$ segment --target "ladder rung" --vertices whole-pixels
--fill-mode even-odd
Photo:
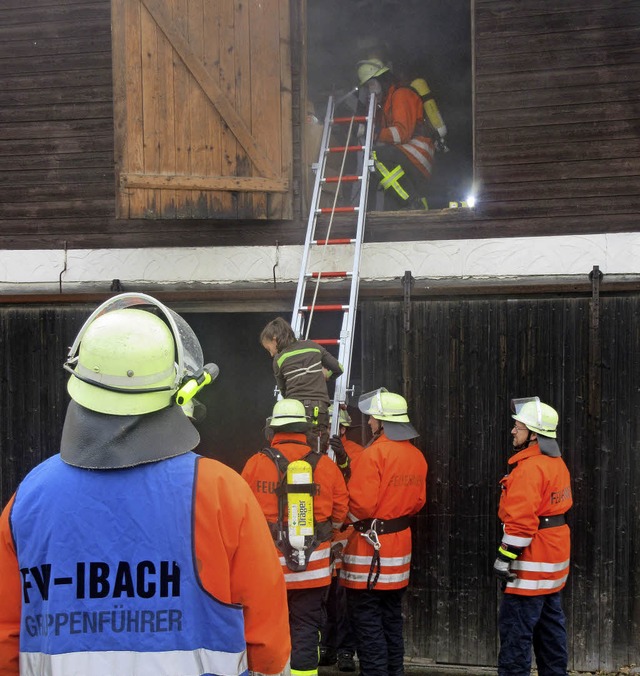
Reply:
[[[334,208],[330,207],[326,207],[318,209],[317,213],[323,214],[330,213],[344,213],[357,211],[358,207],[348,206],[344,206],[342,207],[336,207]]]
[[[313,341],[314,342],[320,345],[336,345],[340,343],[339,339],[312,339]]]
[[[314,272],[308,273],[309,276],[316,279],[319,277],[323,278],[334,277],[346,277],[353,273],[345,271],[332,271],[330,272]]]
[[[340,176],[332,177],[327,177],[322,180],[326,183],[354,182],[361,180],[361,176],[357,175],[350,175],[346,176],[338,177]]]
[[[325,311],[341,311],[348,310],[349,306],[345,305],[334,304],[332,305],[317,305],[313,306],[313,310],[318,312]],[[312,308],[312,306],[304,305],[306,306],[300,306],[300,311],[310,311]]]
[[[339,124],[349,123],[353,120],[355,122],[367,122],[367,116],[356,116],[354,117],[335,117],[333,120],[334,123]]]
[[[328,245],[337,245],[352,244],[356,242],[356,239],[340,238],[335,238],[331,239],[321,239],[315,240],[310,243],[321,246]]]
[[[351,152],[355,152],[364,150],[364,146],[360,145],[356,145],[352,146],[342,146],[327,148],[327,152],[331,153],[344,152],[346,151]]]

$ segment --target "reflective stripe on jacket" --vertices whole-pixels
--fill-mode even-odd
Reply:
[[[419,132],[424,115],[423,101],[415,91],[407,87],[399,87],[393,84],[389,89],[384,101],[381,117],[378,122],[380,129],[376,142],[398,145],[416,167],[429,179],[431,173],[435,149],[433,141]]]
[[[528,596],[552,593],[563,589],[568,576],[570,560],[570,530],[567,524],[539,529],[540,517],[564,514],[573,505],[570,483],[570,474],[563,459],[542,454],[538,445],[534,444],[512,456],[508,461],[513,467],[510,473],[501,480],[501,494],[498,513],[504,529],[502,541],[508,545],[523,548],[521,555],[512,563],[511,568],[518,576],[516,580],[507,584],[505,592]]]
[[[330,520],[335,529],[339,529],[346,517],[348,509],[348,493],[344,479],[338,467],[324,454],[319,459],[314,472],[313,480],[320,488],[318,494],[313,497],[314,505],[314,525]],[[278,519],[278,498],[275,492],[279,482],[278,471],[272,459],[262,453],[257,453],[248,460],[241,474],[255,495],[269,524],[275,524]],[[307,569],[300,572],[293,572],[286,565],[284,558],[278,551],[287,589],[293,589],[319,587],[330,584],[331,578],[330,553],[330,542],[322,542],[312,554]],[[274,436],[271,445],[282,453],[289,462],[301,459],[310,451],[304,434],[296,433],[277,432]]]
[[[89,471],[64,464],[58,455],[44,462],[28,475],[0,519],[0,673],[65,675],[79,673],[103,676],[246,673],[248,669],[266,674],[281,673],[290,654],[285,588],[276,556],[267,552],[258,571],[255,566],[255,545],[269,546],[271,538],[258,506],[246,485],[233,470],[213,460],[190,454],[126,469]],[[20,642],[20,672],[17,665],[18,635]],[[19,569],[30,571],[21,581]]]
[[[350,516],[352,521],[369,518],[392,519],[417,513],[426,502],[426,489],[427,463],[421,452],[409,441],[391,441],[382,432],[358,457],[352,468],[352,474],[349,482]],[[411,559],[411,528],[406,528],[402,531],[380,535],[380,572],[375,590],[397,589],[408,585]],[[349,588],[366,589],[374,549],[360,533],[350,529],[340,577],[341,584]]]

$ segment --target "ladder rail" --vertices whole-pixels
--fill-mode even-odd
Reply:
[[[339,435],[339,417],[336,413],[342,404],[346,404],[346,400],[351,370],[351,359],[352,355],[360,278],[360,267],[365,225],[368,194],[369,179],[373,164],[371,157],[371,151],[373,143],[374,122],[377,100],[376,95],[370,95],[369,100],[369,106],[367,116],[367,124],[363,156],[363,164],[361,177],[357,229],[349,302],[349,310],[343,317],[343,326],[341,331],[339,353],[338,358],[344,369],[343,373],[337,379],[335,384],[331,433]]]
[[[306,286],[305,274],[307,270],[311,243],[315,235],[315,228],[317,217],[317,207],[320,197],[323,177],[325,172],[327,155],[326,150],[328,145],[332,121],[334,113],[334,100],[331,95],[328,100],[317,166],[314,168],[316,173],[308,221],[302,260],[293,311],[291,325],[297,338],[301,337],[303,329],[303,318],[300,311]]]

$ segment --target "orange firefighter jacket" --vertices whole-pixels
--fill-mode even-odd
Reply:
[[[387,520],[416,514],[426,502],[426,481],[428,466],[423,454],[409,441],[392,441],[382,432],[362,453],[353,465],[349,486],[349,500],[350,519],[354,521],[371,518]],[[380,574],[374,589],[379,590],[399,589],[408,585],[411,559],[411,531],[409,527],[398,532],[379,535]],[[349,529],[350,533],[344,553],[340,582],[343,586],[356,589],[366,589],[374,551],[372,546],[356,529]]]
[[[391,85],[384,100],[382,109],[377,120],[377,124],[380,129],[375,142],[397,145],[414,165],[428,178],[431,174],[434,154],[435,150],[433,141],[429,137],[422,135],[424,112],[423,103],[419,95],[411,88]]]
[[[249,670],[263,674],[279,674],[287,664],[291,650],[286,591],[277,557],[273,554],[270,534],[258,505],[246,485],[233,470],[214,460],[200,457],[198,461],[194,494],[194,562],[204,589],[219,601],[242,605],[243,609]],[[19,675],[18,659],[22,584],[10,526],[10,512],[15,496],[13,496],[0,516],[0,676]],[[256,554],[259,550],[260,565],[256,567]]]
[[[362,445],[354,441],[347,438],[346,436],[342,436],[341,439],[345,450],[351,462],[352,462],[361,454],[364,449]]]
[[[524,548],[521,554],[511,565],[511,569],[518,576],[515,581],[507,583],[505,592],[527,596],[547,594],[559,591],[564,587],[569,573],[570,555],[570,530],[568,524],[539,528],[545,517],[564,514],[573,505],[569,471],[563,459],[542,454],[538,445],[534,444],[512,456],[507,463],[514,468],[501,481],[501,494],[498,513],[504,529],[502,542],[513,547]]]
[[[348,509],[348,493],[344,479],[337,465],[326,456],[322,454],[313,473],[313,482],[319,485],[319,492],[313,498],[314,525],[330,520],[335,531],[341,527],[346,517]],[[273,459],[260,452],[250,457],[241,473],[257,498],[268,523],[276,525],[278,517],[278,498],[275,492],[279,482],[278,470]],[[307,569],[300,572],[294,572],[287,567],[284,556],[278,552],[287,589],[314,588],[329,585],[331,581],[330,540],[321,543],[311,555]],[[278,450],[290,462],[301,459],[311,450],[307,444],[305,435],[300,433],[276,432],[270,445]],[[275,545],[272,539],[269,547],[274,549]]]

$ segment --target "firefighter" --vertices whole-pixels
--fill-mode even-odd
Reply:
[[[309,439],[319,451],[326,447],[329,436],[328,408],[330,403],[327,382],[338,378],[343,372],[342,366],[335,357],[319,344],[309,340],[297,338],[290,324],[280,316],[266,324],[260,335],[260,342],[273,359],[273,369],[277,386],[283,398],[297,399],[302,402],[312,423],[309,433]]]
[[[402,598],[409,581],[411,554],[411,539],[410,520],[426,503],[427,463],[422,453],[409,441],[418,435],[407,414],[407,401],[400,395],[381,388],[360,397],[358,405],[361,411],[369,416],[369,424],[373,437],[354,465],[349,483],[349,512],[354,524],[345,549],[340,581],[346,588],[349,613],[356,636],[360,673],[364,676],[403,675],[403,635]]]
[[[378,106],[373,151],[375,170],[373,185],[384,192],[384,209],[388,210],[408,208],[413,209],[424,209],[428,207],[426,199],[428,182],[432,174],[436,145],[430,135],[421,95],[410,86],[401,86],[388,65],[376,58],[371,58],[357,63],[357,71],[360,88],[364,87],[377,96]]]
[[[343,457],[343,450],[349,462],[350,467],[363,450],[363,446],[347,437],[347,429],[352,426],[352,421],[351,417],[346,409],[340,407],[339,414],[339,436],[333,435],[329,441],[329,445],[338,460]],[[329,408],[329,424],[332,425],[333,413],[333,404]]]
[[[122,294],[105,302],[84,322],[64,366],[71,374],[67,387],[71,398],[66,414],[59,453],[44,461],[26,476],[4,510],[0,522],[0,674],[89,674],[96,676],[203,674],[289,673],[290,646],[284,582],[259,505],[243,480],[220,462],[193,453],[200,436],[181,406],[215,375],[216,365],[204,365],[197,337],[182,318],[146,294]],[[255,551],[264,550],[257,567]]]
[[[561,594],[569,573],[570,549],[570,530],[564,515],[572,505],[570,475],[556,440],[558,414],[552,407],[541,402],[538,397],[512,400],[514,425],[511,431],[514,454],[508,460],[510,471],[501,481],[501,493],[498,515],[504,530],[494,567],[494,573],[502,582],[504,591],[499,614],[500,648],[498,662],[498,676],[521,676],[530,674],[532,645],[540,676],[567,676],[567,640]]]
[[[325,600],[331,580],[331,541],[343,524],[348,510],[348,495],[345,481],[338,467],[323,453],[311,449],[306,436],[311,425],[302,402],[294,399],[283,399],[275,403],[272,415],[267,421],[267,438],[272,445],[250,457],[241,473],[256,496],[268,523],[279,557],[287,589],[292,650],[291,655],[291,673],[303,676],[313,676],[318,671],[319,635],[325,621]],[[293,540],[296,527],[310,506],[314,524],[303,540]],[[291,476],[293,466],[307,468],[308,476],[301,481]]]
[[[342,551],[347,539],[337,539],[333,546],[334,558],[334,570],[327,600],[327,620],[322,631],[320,650],[320,666],[328,666],[336,664],[339,670],[345,672],[354,672],[356,668],[354,657],[356,651],[355,640],[348,615],[345,588],[339,584],[339,573],[342,563]],[[363,446],[347,438],[346,431],[352,424],[352,419],[347,410],[339,408],[339,436],[332,436],[329,441],[330,448],[335,453],[336,461],[347,481],[350,476],[351,464],[363,450]],[[333,420],[333,405],[329,407],[330,426]],[[346,469],[342,469],[341,461]]]

